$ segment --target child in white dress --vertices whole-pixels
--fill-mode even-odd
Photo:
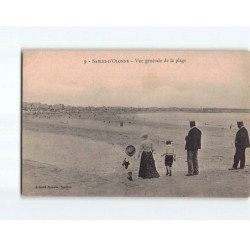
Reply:
[[[129,145],[128,147],[127,145],[125,152],[128,157],[124,157],[126,158],[123,160],[122,166],[124,166],[124,167],[127,171],[128,175],[127,179],[131,181],[133,181],[132,173],[132,169],[135,163],[135,154],[136,150],[134,146],[133,145]]]

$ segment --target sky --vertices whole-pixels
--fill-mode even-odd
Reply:
[[[126,50],[122,51],[112,50],[107,51],[59,50],[29,50],[23,52],[23,101],[30,102],[38,102],[50,104],[56,104],[61,103],[66,105],[81,106],[122,106],[145,107],[213,107],[238,108],[250,108],[250,53],[242,51],[170,51],[156,50],[140,51]],[[93,63],[93,60],[110,60],[108,59],[129,60],[129,63]],[[162,62],[146,63],[147,59],[152,60],[162,60]],[[141,59],[141,63],[135,61]]]

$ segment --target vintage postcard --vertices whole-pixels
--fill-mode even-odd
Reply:
[[[22,54],[22,99],[21,110],[22,114],[21,135],[22,150],[21,161],[22,195],[31,196],[90,196],[149,197],[250,197],[250,155],[248,130],[250,126],[250,53],[245,51],[176,51],[154,50],[99,50],[95,51],[79,50],[24,50]]]

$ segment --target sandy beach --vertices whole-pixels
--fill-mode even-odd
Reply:
[[[74,196],[148,196],[171,197],[248,197],[250,188],[250,174],[249,170],[250,158],[250,150],[246,150],[246,166],[245,170],[227,171],[232,166],[234,151],[234,137],[237,130],[236,126],[230,126],[238,116],[243,118],[247,128],[250,123],[249,114],[185,114],[179,113],[147,114],[88,113],[70,115],[66,114],[23,114],[22,149],[22,191],[23,195]],[[126,173],[121,164],[125,156],[124,149],[129,144],[135,145],[137,150],[140,143],[140,136],[146,132],[154,143],[155,149],[154,157],[157,169],[161,178],[144,180],[138,178],[139,160],[133,170],[134,181],[130,182],[126,177]],[[202,149],[199,153],[200,176],[185,177],[187,171],[186,154],[184,147],[184,139],[189,129],[188,122],[191,118],[196,119],[203,134],[202,139]],[[175,148],[177,159],[173,166],[173,177],[165,176],[164,158],[160,156],[165,150],[165,139],[171,139]]]

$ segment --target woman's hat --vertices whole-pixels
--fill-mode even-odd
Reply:
[[[126,147],[125,151],[128,156],[133,156],[135,154],[136,150],[134,146],[132,145],[130,145]]]

